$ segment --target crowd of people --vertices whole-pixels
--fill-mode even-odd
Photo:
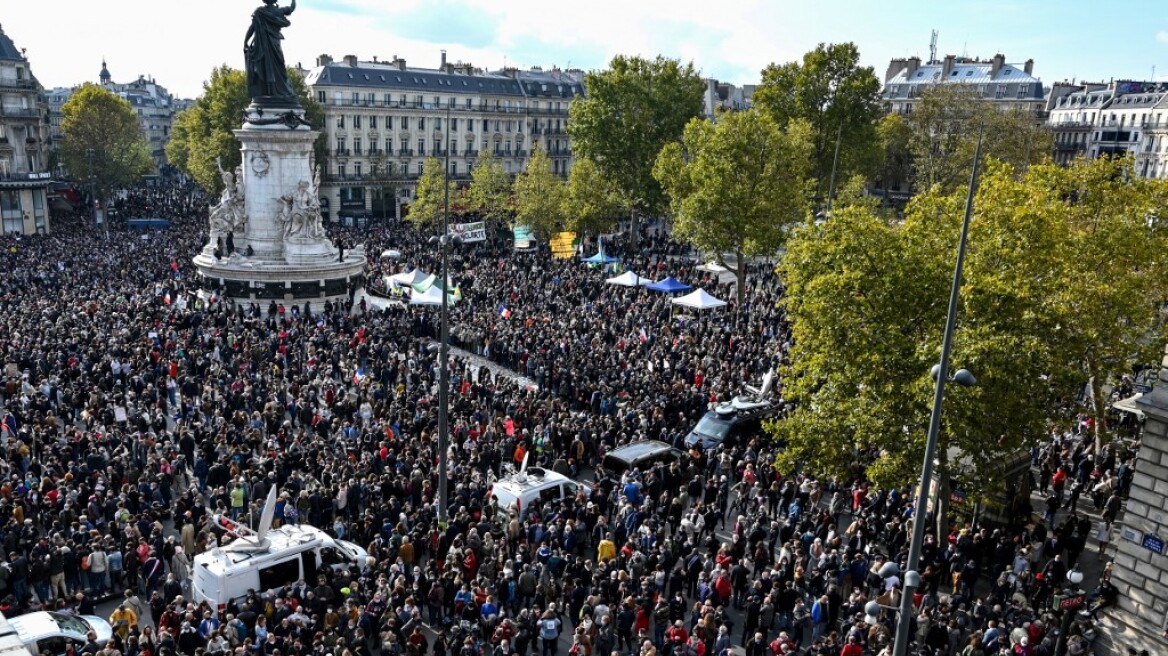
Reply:
[[[451,311],[451,364],[449,524],[439,525],[437,509],[437,311],[405,306],[376,311],[366,304],[237,304],[202,297],[190,259],[205,243],[207,198],[190,187],[132,188],[116,203],[119,213],[171,219],[169,231],[96,238],[90,227],[63,219],[48,236],[1,238],[0,351],[5,377],[0,424],[0,593],[6,614],[48,609],[92,613],[99,598],[117,597],[112,642],[69,647],[103,656],[305,655],[570,656],[751,656],[888,654],[897,623],[894,611],[867,616],[869,600],[891,607],[901,579],[883,564],[906,561],[911,495],[772,467],[777,447],[766,435],[611,480],[594,473],[603,453],[634,440],[657,439],[677,446],[703,412],[784,363],[790,339],[771,262],[749,266],[745,302],[659,227],[645,230],[635,252],[621,236],[605,243],[627,268],[653,279],[670,275],[731,302],[711,313],[675,314],[666,295],[604,284],[610,273],[539,250],[524,253],[492,241],[459,247],[450,274],[463,296]],[[913,627],[914,652],[964,656],[1052,654],[1058,618],[1048,608],[1052,592],[1101,532],[1084,520],[1066,480],[1112,484],[1097,491],[1108,529],[1132,456],[1060,434],[1034,458],[1060,503],[1046,517],[991,529],[962,523],[925,544]],[[367,548],[369,563],[252,593],[220,609],[194,599],[188,578],[194,556],[229,539],[211,524],[215,514],[253,520],[272,489],[280,495],[276,523],[308,523]],[[334,237],[365,246],[372,278],[415,268],[437,272],[437,252],[408,224],[355,229],[329,225]],[[577,497],[518,509],[500,506],[488,491],[519,455],[591,483]],[[1072,654],[1085,649],[1093,632],[1088,621],[1073,625]],[[1092,610],[1115,601],[1105,580],[1092,596]],[[386,248],[401,251],[398,259],[376,259]]]

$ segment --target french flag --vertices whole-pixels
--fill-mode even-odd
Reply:
[[[639,330],[639,338],[642,343],[646,343],[648,340],[647,334],[643,326]]]
[[[353,383],[359,385],[363,381],[366,376],[365,372],[363,367],[359,367],[356,372],[353,378]]]
[[[503,305],[500,305],[499,308],[500,315],[505,319],[509,319],[512,314],[511,310],[510,310]]]

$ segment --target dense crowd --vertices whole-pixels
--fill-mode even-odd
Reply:
[[[869,600],[889,607],[901,580],[883,564],[906,560],[909,493],[774,469],[775,446],[765,437],[707,453],[694,449],[680,462],[597,482],[573,500],[528,507],[522,517],[486,495],[492,481],[523,452],[539,464],[589,480],[603,453],[631,441],[656,438],[677,446],[701,414],[782,363],[790,339],[772,263],[751,265],[744,304],[659,227],[647,228],[636,252],[619,236],[607,244],[630,270],[655,279],[670,275],[732,302],[708,313],[676,314],[663,294],[606,285],[603,270],[491,242],[464,245],[455,253],[451,274],[463,297],[452,309],[452,342],[474,355],[451,357],[449,525],[437,524],[437,356],[438,312],[428,308],[210,303],[198,295],[190,259],[206,238],[206,198],[189,188],[129,189],[116,205],[122,216],[161,216],[175,223],[169,231],[95,239],[89,227],[64,221],[48,236],[2,238],[0,325],[5,382],[0,433],[0,593],[7,614],[52,608],[92,613],[97,599],[112,593],[123,601],[110,618],[116,637],[107,646],[72,645],[73,652],[158,656],[248,655],[437,656],[569,655],[758,656],[887,654],[896,623],[894,612],[865,617]],[[1108,534],[1131,471],[1131,454],[1058,433],[1035,455],[1040,487],[1057,499],[1045,519],[992,529],[962,524],[926,544],[913,626],[915,649],[953,656],[1052,654],[1050,596],[1092,541]],[[276,522],[305,522],[368,548],[370,563],[258,592],[221,610],[193,600],[188,580],[192,557],[226,539],[210,525],[213,513],[253,519],[272,488],[280,493]],[[406,225],[354,230],[331,225],[335,237],[366,245],[372,278],[416,267],[436,272],[437,252]],[[1106,521],[1094,527],[1075,504],[1086,489]],[[1072,653],[1081,653],[1092,632],[1087,621],[1073,627]],[[1092,594],[1092,609],[1115,601],[1106,581]],[[403,256],[382,261],[376,255],[391,247]]]

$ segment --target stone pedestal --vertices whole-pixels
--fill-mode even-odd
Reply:
[[[323,234],[318,200],[319,192],[313,164],[313,145],[318,133],[303,123],[303,109],[259,107],[254,104],[247,110],[244,126],[234,132],[242,146],[242,175],[235,182],[239,185],[247,222],[233,234],[235,253],[230,256],[215,258],[215,234],[194,260],[205,286],[221,297],[243,302],[289,302],[346,300],[350,291],[362,283],[365,261],[363,250],[348,248],[344,254]],[[294,211],[297,221],[289,221]]]
[[[1150,654],[1168,653],[1168,640],[1163,639],[1168,613],[1168,555],[1157,553],[1144,545],[1146,536],[1168,539],[1168,358],[1166,356],[1159,383],[1152,392],[1139,399],[1136,404],[1146,418],[1129,498],[1113,539],[1117,549],[1112,579],[1119,591],[1117,609],[1107,613],[1103,643],[1095,645],[1097,653],[1125,656],[1128,647],[1148,650]]]

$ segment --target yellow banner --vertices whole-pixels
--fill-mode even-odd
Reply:
[[[574,242],[576,238],[576,232],[559,232],[549,242],[554,259],[567,259],[572,257],[575,252]]]

